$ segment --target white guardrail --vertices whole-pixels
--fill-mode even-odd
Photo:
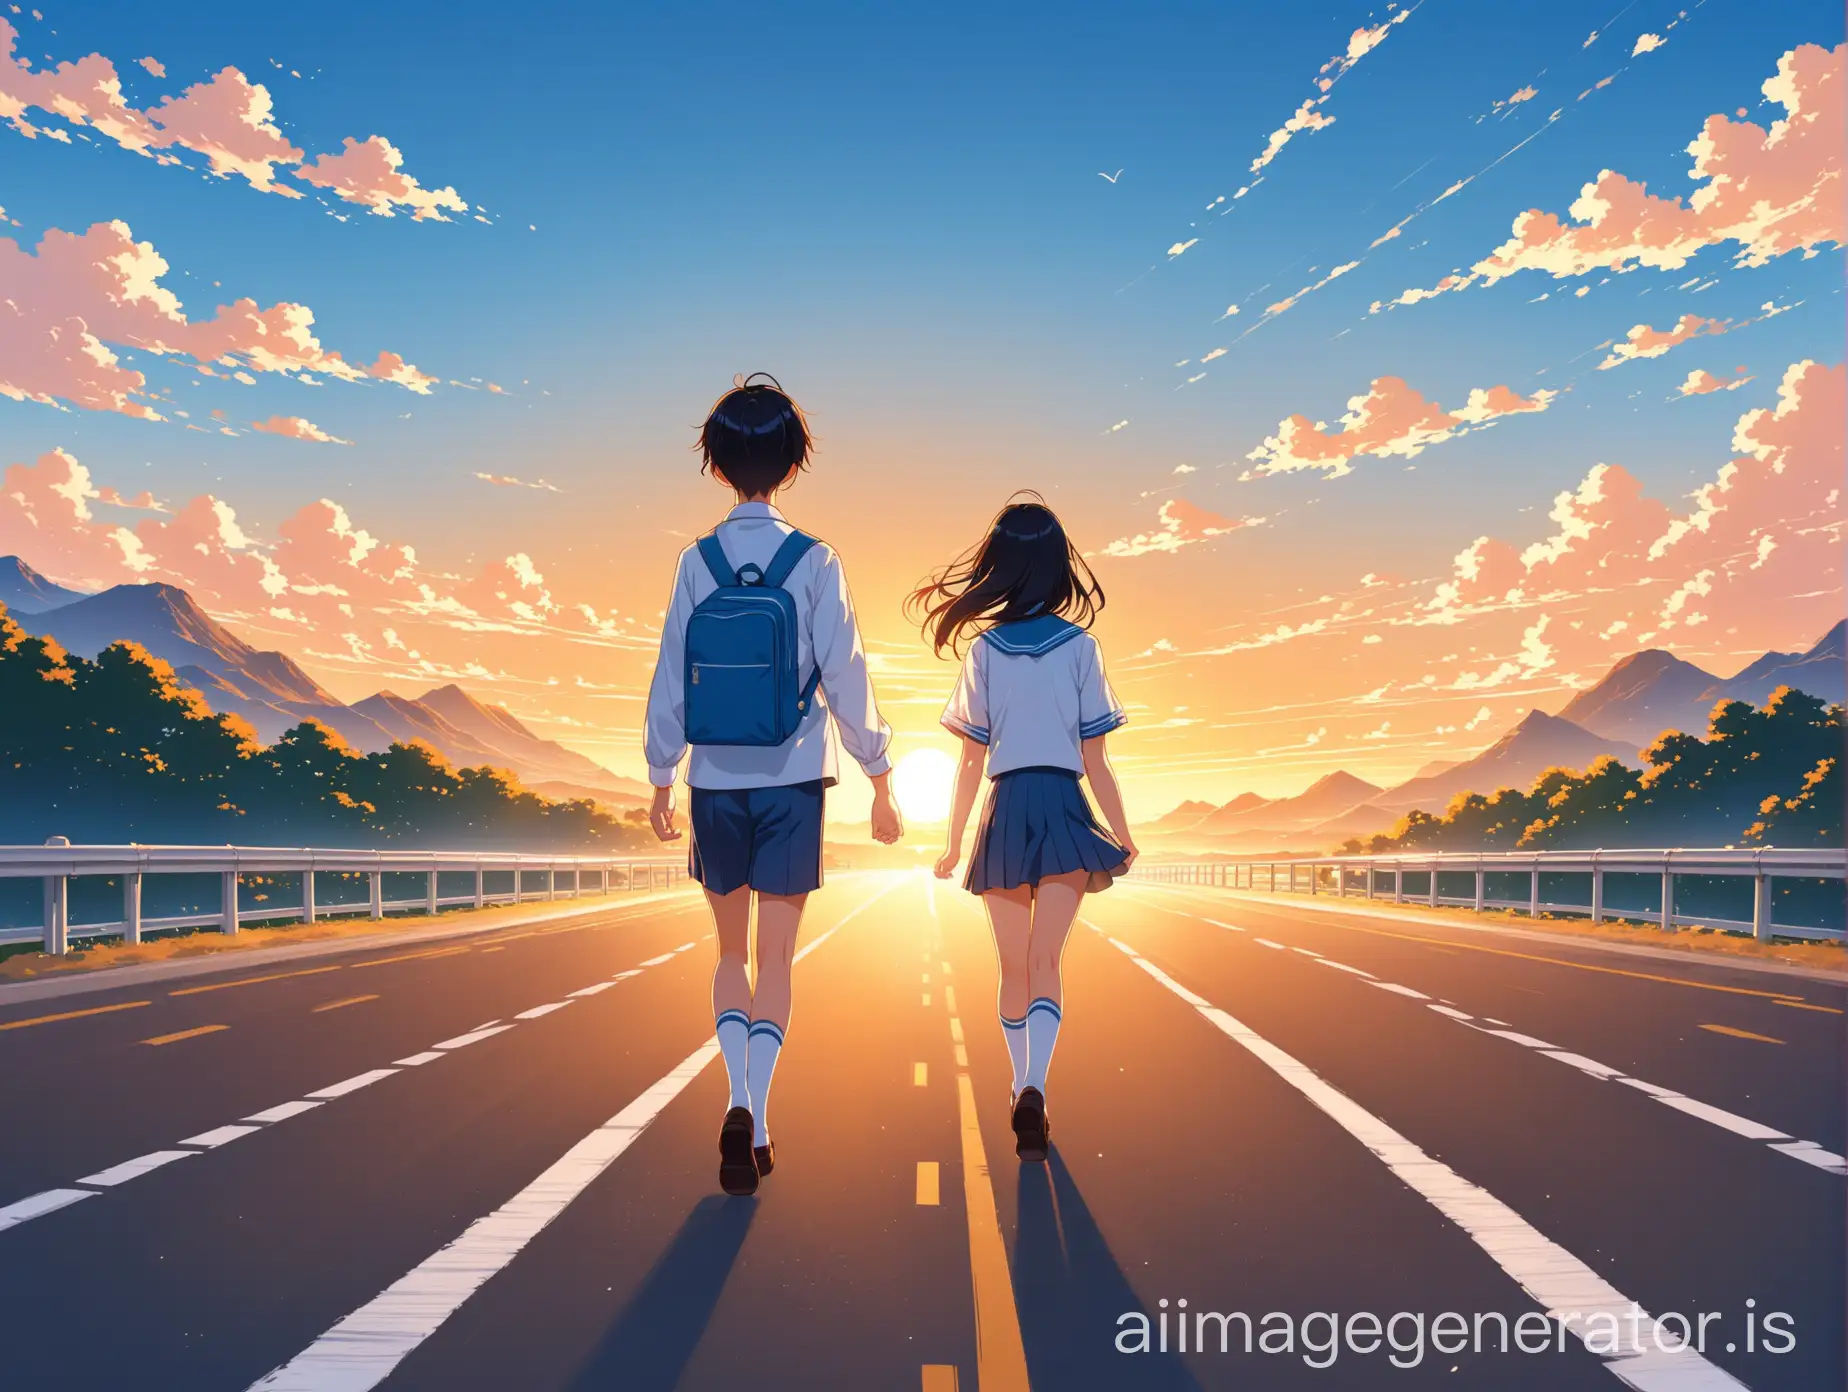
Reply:
[[[379,920],[391,911],[439,912],[442,908],[486,906],[626,890],[669,887],[688,880],[687,859],[408,850],[380,851],[224,846],[71,845],[56,836],[45,846],[0,846],[0,879],[41,879],[44,885],[42,927],[0,928],[0,945],[41,940],[46,954],[63,955],[78,938],[116,937],[138,944],[146,933],[201,926],[235,934],[245,922],[313,921],[338,915],[361,914]],[[143,881],[147,876],[217,875],[219,905],[211,911],[150,918],[142,915]],[[121,883],[121,918],[111,921],[75,924],[70,921],[71,880],[91,877],[113,878]],[[299,904],[240,903],[241,876],[294,876],[300,888]],[[366,876],[369,894],[364,901],[318,903],[315,891],[316,875]],[[384,898],[385,875],[421,875],[423,892],[414,898]],[[465,892],[442,894],[441,876],[472,876]],[[512,879],[489,887],[488,876]]]
[[[1848,851],[1841,849],[1724,849],[1707,849],[1446,853],[1296,858],[1277,857],[1175,862],[1138,861],[1129,878],[1148,882],[1205,885],[1254,891],[1295,892],[1474,908],[1589,916],[1593,922],[1616,919],[1654,923],[1667,930],[1700,926],[1751,934],[1762,941],[1778,936],[1844,942],[1848,935],[1838,929],[1773,922],[1775,879],[1843,881],[1848,870]],[[1676,903],[1676,879],[1692,877],[1749,877],[1753,883],[1751,920],[1679,912]],[[1660,900],[1655,910],[1614,909],[1606,904],[1605,876],[1660,876]],[[1578,876],[1588,883],[1589,902],[1562,902],[1542,896],[1543,877]],[[1528,895],[1518,900],[1487,897],[1489,875],[1526,874]],[[1473,876],[1473,894],[1444,894],[1444,878]]]

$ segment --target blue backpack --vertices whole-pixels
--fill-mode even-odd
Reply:
[[[747,563],[734,572],[714,531],[699,539],[698,549],[719,587],[697,605],[689,619],[685,642],[685,729],[688,742],[695,745],[780,746],[795,734],[814,699],[820,677],[818,666],[804,684],[798,669],[798,620],[794,599],[783,586],[792,570],[817,539],[794,530],[784,540],[766,569]]]

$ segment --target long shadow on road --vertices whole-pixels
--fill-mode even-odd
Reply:
[[[669,1392],[676,1387],[702,1338],[741,1249],[758,1206],[753,1202],[711,1195],[696,1204],[669,1247],[656,1262],[569,1385],[573,1392]]]
[[[1199,1382],[1174,1354],[1123,1355],[1115,1349],[1119,1315],[1142,1310],[1142,1303],[1117,1263],[1055,1145],[1046,1163],[1020,1165],[1017,1192],[1018,1233],[1012,1275],[1032,1386],[1078,1392],[1088,1389],[1150,1389],[1154,1392],[1199,1392]]]

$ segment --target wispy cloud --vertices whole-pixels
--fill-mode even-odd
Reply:
[[[1183,498],[1165,501],[1158,510],[1159,526],[1156,530],[1114,540],[1105,547],[1103,554],[1116,557],[1135,557],[1155,553],[1173,553],[1193,544],[1240,529],[1263,524],[1268,519],[1261,517],[1228,518],[1203,509]]]
[[[308,442],[349,445],[353,442],[329,434],[307,419],[297,416],[273,415],[266,420],[252,423],[252,429],[260,432]]]
[[[535,489],[557,493],[564,491],[542,479],[530,481],[524,480],[517,477],[477,471],[473,477],[495,486]]]
[[[1680,397],[1709,394],[1714,392],[1735,390],[1754,380],[1752,376],[1741,374],[1729,379],[1721,379],[1704,370],[1694,369],[1676,390]]]
[[[1608,355],[1598,365],[1598,370],[1608,370],[1626,362],[1663,356],[1672,349],[1697,337],[1719,335],[1786,313],[1802,301],[1782,306],[1768,300],[1761,307],[1763,313],[1752,318],[1740,320],[1714,319],[1686,313],[1669,330],[1656,330],[1647,324],[1636,324],[1628,330],[1625,341],[1614,345]]]

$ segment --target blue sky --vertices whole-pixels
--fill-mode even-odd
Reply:
[[[1841,42],[1840,10],[1818,3],[1571,3],[1521,8],[1426,0],[1337,81],[1319,108],[1334,124],[1297,134],[1236,203],[1253,159],[1354,31],[1398,12],[1356,5],[789,6],[685,5],[660,14],[606,7],[392,4],[351,19],[264,7],[85,4],[14,17],[29,58],[108,55],[142,105],[231,65],[269,87],[282,132],[312,154],[378,132],[426,187],[451,186],[491,221],[380,218],[322,196],[290,201],[98,143],[70,146],[5,133],[3,203],[19,241],[121,218],[172,265],[165,279],[195,318],[234,295],[311,305],[322,342],[359,361],[389,348],[441,379],[507,388],[413,396],[383,384],[199,383],[183,362],[137,359],[153,381],[241,420],[298,413],[354,445],[341,450],[0,400],[11,464],[62,446],[107,484],[173,501],[210,491],[267,541],[286,515],[323,493],[439,571],[459,574],[513,551],[532,557],[556,593],[646,620],[658,605],[640,594],[715,505],[684,449],[703,408],[735,371],[776,370],[814,412],[828,449],[802,497],[842,549],[884,550],[907,577],[948,555],[1014,485],[1047,490],[1089,549],[1158,526],[1157,507],[1177,496],[1221,517],[1267,519],[1234,535],[1117,567],[1117,648],[1185,641],[1163,608],[1170,593],[1202,634],[1373,573],[1436,578],[1476,535],[1537,540],[1553,497],[1605,460],[1677,504],[1730,457],[1733,422],[1748,405],[1771,405],[1788,363],[1840,361],[1840,257],[1787,254],[1735,271],[1732,246],[1701,250],[1689,269],[1555,281],[1539,271],[1370,316],[1368,307],[1486,256],[1524,208],[1564,211],[1603,168],[1680,197],[1693,190],[1686,147],[1710,113],[1779,116],[1758,91],[1788,49]],[[1239,483],[1244,457],[1293,412],[1330,422],[1383,374],[1455,409],[1473,387],[1564,391],[1548,409],[1332,480],[1310,470]],[[1594,344],[1685,314],[1746,319],[1768,301],[1800,307],[1707,343],[1600,373]],[[1369,253],[1382,231],[1545,126],[1543,134]],[[1755,374],[1743,390],[1670,400],[1691,367]],[[1264,306],[1362,256],[1361,265],[1255,330]],[[476,472],[548,481],[562,491],[489,487]],[[875,584],[886,639],[899,580]],[[884,541],[895,508],[928,523]],[[1530,84],[1538,95],[1498,113],[1493,105]],[[1198,594],[1232,597],[1203,619]],[[1668,42],[1632,57],[1644,32]]]

